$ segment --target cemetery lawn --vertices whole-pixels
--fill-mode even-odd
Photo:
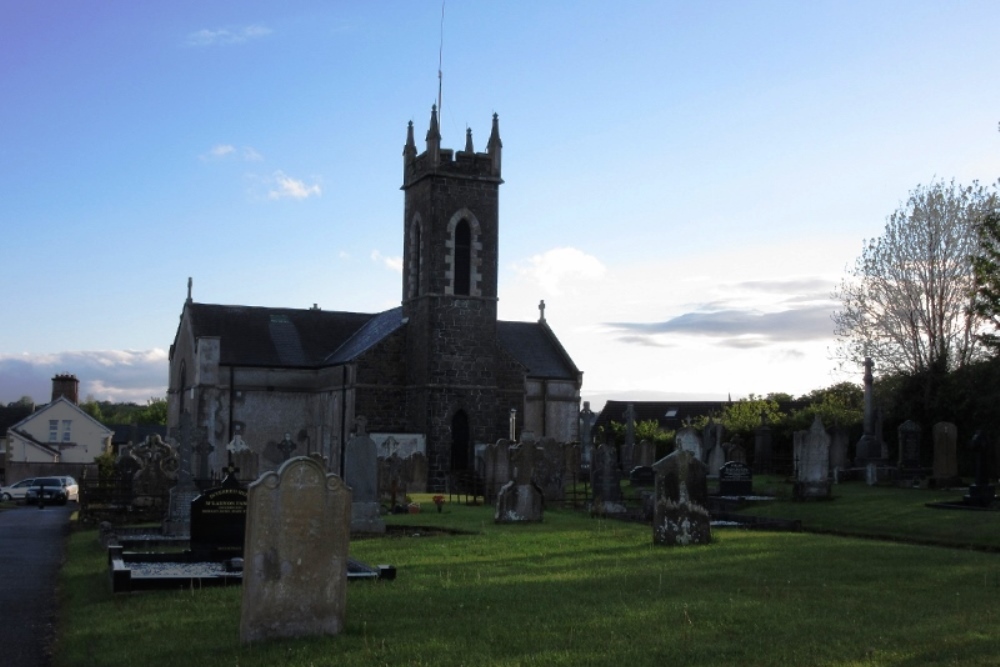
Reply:
[[[828,501],[812,500],[803,503],[791,500],[791,485],[776,477],[757,477],[754,482],[755,488],[776,496],[776,501],[758,502],[738,511],[743,514],[801,520],[804,528],[809,531],[937,545],[978,548],[1000,552],[1000,512],[989,512],[927,508],[926,503],[959,502],[966,490],[928,490],[882,486],[870,487],[860,481],[833,485],[833,499]]]
[[[399,568],[396,581],[349,583],[346,629],[339,637],[267,642],[246,647],[239,645],[240,588],[138,593],[113,597],[96,531],[77,529],[70,538],[67,560],[61,572],[56,665],[149,666],[475,665],[480,666],[550,665],[639,667],[647,665],[830,665],[995,665],[999,651],[1000,554],[822,534],[761,532],[730,528],[714,529],[712,545],[682,548],[653,547],[651,527],[594,518],[569,510],[548,510],[541,525],[494,525],[490,507],[447,504],[439,515],[428,497],[416,495],[424,513],[386,517],[389,524],[408,527],[390,537],[351,541],[351,556],[372,564],[391,563]],[[828,526],[866,527],[849,516],[865,511],[915,527],[920,521],[897,507],[894,498],[866,501],[863,488],[854,499],[842,484],[836,501],[803,505],[802,511],[842,515]],[[923,528],[940,537],[931,524],[950,523],[955,513],[926,509]],[[971,543],[993,545],[998,524],[989,516]],[[766,511],[793,519],[776,500]],[[447,535],[426,527],[470,531]]]

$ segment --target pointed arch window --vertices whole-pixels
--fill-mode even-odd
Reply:
[[[454,277],[454,294],[466,296],[470,295],[471,279],[471,255],[472,247],[470,226],[466,220],[461,220],[455,228],[455,254]]]

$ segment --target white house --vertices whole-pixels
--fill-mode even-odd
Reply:
[[[10,483],[27,477],[45,475],[71,475],[79,477],[86,467],[93,466],[95,457],[110,450],[113,431],[92,418],[76,404],[78,380],[73,375],[60,375],[53,378],[53,401],[7,429],[8,445],[7,476]]]

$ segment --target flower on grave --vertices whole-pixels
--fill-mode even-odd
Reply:
[[[436,505],[441,506],[445,501],[445,497],[442,495],[436,495],[432,497],[432,500]]]

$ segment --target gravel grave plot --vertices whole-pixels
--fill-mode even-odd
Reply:
[[[211,562],[185,563],[152,563],[130,562],[129,567],[133,579],[152,578],[164,578],[175,577],[192,578],[209,577],[227,574],[223,564]]]

